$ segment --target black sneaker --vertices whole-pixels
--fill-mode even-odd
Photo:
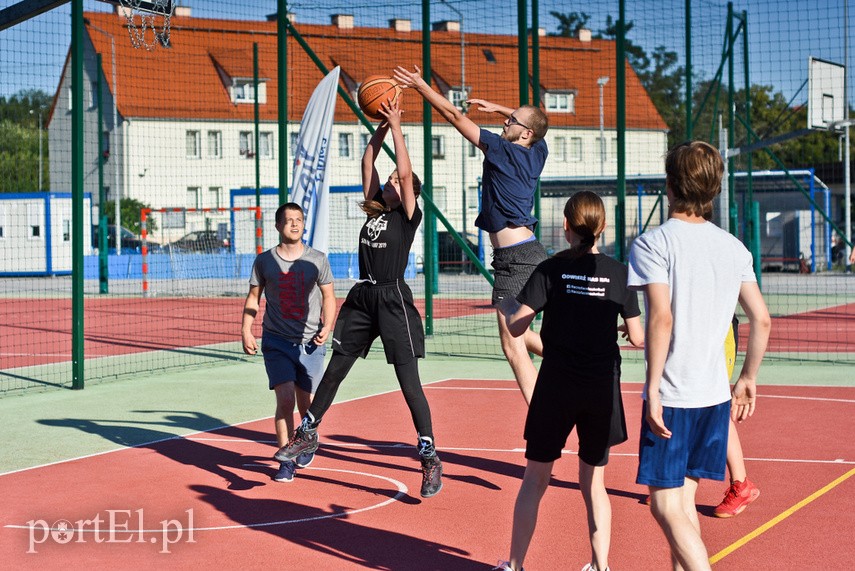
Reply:
[[[421,457],[421,462],[423,477],[420,493],[421,497],[428,498],[437,494],[442,488],[442,464],[438,456],[435,454],[429,457]]]
[[[316,452],[318,445],[318,440],[317,429],[306,429],[301,426],[296,430],[292,439],[284,446],[278,450],[274,457],[277,460],[281,462],[294,460],[298,455]]]

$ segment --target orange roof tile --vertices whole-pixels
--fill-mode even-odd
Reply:
[[[124,117],[139,117],[253,121],[254,105],[232,103],[217,66],[229,77],[252,78],[252,43],[258,42],[260,76],[267,79],[267,103],[259,107],[262,121],[275,121],[278,115],[277,56],[276,22],[222,20],[186,17],[173,17],[170,48],[150,51],[132,48],[123,17],[108,13],[86,13],[87,30],[96,51],[101,53],[106,81],[112,87],[110,38],[93,27],[101,28],[114,36],[117,55],[118,109]],[[596,78],[607,74],[611,80],[604,93],[604,124],[612,128],[616,125],[615,74],[615,43],[602,39],[583,42],[572,38],[542,37],[540,43],[540,83],[547,89],[576,91],[576,113],[549,113],[551,126],[594,128],[599,126],[599,91]],[[296,24],[296,29],[328,69],[340,64],[344,73],[358,83],[370,74],[390,74],[395,65],[422,65],[421,31],[403,32],[382,28],[340,29],[332,25]],[[466,82],[472,96],[511,106],[518,101],[517,36],[467,33],[465,50]],[[288,113],[290,121],[299,121],[315,86],[324,76],[290,33],[288,40]],[[627,129],[667,130],[667,126],[648,97],[634,71],[626,64]],[[431,56],[434,73],[450,85],[460,85],[460,45],[458,32],[432,32]],[[336,105],[336,122],[356,122],[355,117],[341,97]],[[403,107],[419,105],[404,117],[411,122],[422,121],[421,105],[405,92]],[[478,124],[499,125],[498,116],[472,110],[470,116]],[[488,62],[485,50],[491,51],[496,63]],[[443,120],[434,112],[435,122]]]

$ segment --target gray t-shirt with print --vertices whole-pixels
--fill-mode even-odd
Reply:
[[[275,247],[258,255],[254,263],[250,280],[250,286],[261,286],[267,301],[266,308],[262,323],[264,331],[284,338],[294,343],[306,344],[312,340],[322,327],[321,319],[322,295],[319,286],[332,283],[333,277],[327,255],[304,245],[304,251],[300,257],[292,261],[283,259],[278,253]]]

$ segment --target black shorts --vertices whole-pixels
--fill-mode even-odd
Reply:
[[[358,283],[349,292],[339,312],[333,336],[333,350],[346,355],[365,357],[375,339],[379,336],[383,344],[387,363],[403,365],[417,358],[423,358],[425,353],[424,332],[421,317],[414,304],[412,292],[407,284],[402,280],[383,284]]]
[[[571,431],[576,426],[579,443],[579,459],[592,466],[605,466],[608,462],[609,448],[627,440],[626,424],[620,390],[620,364],[616,363],[613,379],[587,380],[574,378],[567,373],[573,369],[555,359],[545,359],[542,364],[535,387],[525,425],[526,459],[542,462],[552,462],[559,458]]]
[[[493,305],[507,297],[516,298],[537,266],[548,257],[545,249],[539,241],[531,240],[515,245],[494,249],[492,265],[495,279],[493,287],[492,298]]]

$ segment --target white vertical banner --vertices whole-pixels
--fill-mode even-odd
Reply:
[[[329,179],[327,171],[340,67],[337,66],[319,83],[312,95],[304,112],[296,145],[290,200],[301,205],[305,214],[304,242],[313,248],[323,252],[328,252],[329,236]]]

